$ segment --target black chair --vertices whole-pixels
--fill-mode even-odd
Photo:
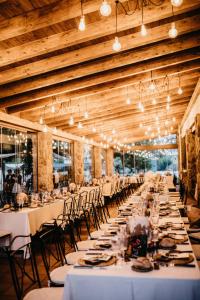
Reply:
[[[11,243],[8,247],[4,247],[3,250],[5,253],[8,260],[12,279],[13,285],[16,295],[16,299],[19,300],[23,299],[24,293],[31,287],[36,283],[40,288],[41,286],[35,257],[35,253],[31,241],[31,235],[26,236],[20,235],[12,239]],[[15,250],[12,250],[14,243],[18,242],[19,238],[20,239],[30,240]]]
[[[53,287],[62,287],[64,283],[60,283],[52,280],[51,276],[51,272],[56,268],[63,266],[65,264],[64,253],[64,239],[63,237],[61,228],[59,227],[55,224],[56,225],[52,228],[38,232],[33,236],[32,237],[32,244],[34,248],[35,252],[39,250],[48,279],[48,286]]]

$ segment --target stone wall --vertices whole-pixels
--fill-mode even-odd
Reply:
[[[93,159],[94,173],[94,177],[96,178],[100,178],[102,175],[102,171],[101,156],[101,148],[96,146],[94,146],[93,151]]]
[[[200,115],[199,113],[196,117],[195,122],[195,147],[196,151],[195,155],[196,163],[196,180],[197,184],[196,188],[196,196],[198,203],[199,207],[200,205]]]
[[[195,139],[195,134],[190,130],[188,130],[186,134],[186,148],[187,174],[187,181],[188,191],[193,197],[195,193],[196,181],[196,158]]]
[[[83,144],[81,142],[75,141],[74,142],[74,175],[75,183],[82,183],[84,179],[84,168],[83,151]]]
[[[110,149],[107,149],[106,158],[106,175],[108,176],[112,176],[113,174],[114,162],[113,160],[114,156],[114,152],[112,148],[108,148]]]
[[[39,132],[38,135],[38,190],[41,191],[51,191],[53,188],[53,164],[52,143],[52,135],[51,133],[47,133]]]

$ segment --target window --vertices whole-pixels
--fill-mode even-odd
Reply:
[[[72,145],[70,142],[55,140],[52,141],[53,153],[53,178],[54,188],[62,187],[66,186],[71,182],[73,177],[72,171]]]
[[[101,149],[101,153],[100,156],[101,154],[101,159],[102,171],[102,175],[106,175],[106,150],[105,149]]]
[[[37,174],[36,170],[37,166],[37,155],[33,155],[37,153],[37,148],[36,137],[34,133],[32,133],[4,127],[0,127],[0,138],[1,142],[0,155],[0,189],[1,199],[10,202],[13,198],[15,193],[23,191],[30,194],[33,190],[37,190]]]
[[[93,172],[92,167],[93,151],[93,147],[90,145],[85,144],[84,147],[84,181],[86,182],[90,182],[92,180],[93,174],[92,174]]]

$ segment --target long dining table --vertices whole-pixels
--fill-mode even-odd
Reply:
[[[133,261],[123,263],[122,265],[117,263],[113,265],[105,267],[99,267],[95,266],[83,267],[76,265],[69,271],[65,279],[63,300],[148,300],[171,300],[196,300],[200,299],[200,271],[196,260],[194,256],[194,260],[191,264],[184,266],[174,266],[168,265],[160,266],[158,270],[154,269],[151,272],[141,273],[135,271],[131,268]],[[184,225],[180,215],[180,213],[177,217],[160,217],[159,224],[170,222]],[[190,252],[194,255],[189,239],[186,243],[177,245],[177,250]],[[132,197],[127,202],[135,201],[136,198]],[[180,232],[187,234],[186,230]],[[88,253],[92,253],[92,251],[88,249]],[[181,233],[176,230],[177,235]],[[127,203],[123,205],[126,207]]]
[[[4,211],[0,212],[0,226],[1,230],[5,230],[11,232],[11,239],[17,236],[21,235],[25,236],[29,236],[30,234],[34,235],[40,228],[43,223],[47,222],[56,218],[63,212],[64,202],[62,199],[54,201],[56,202],[46,204],[43,206],[32,208],[28,207],[24,207],[24,208],[17,211],[11,211],[8,209]],[[13,249],[17,249],[24,244],[30,241],[30,238],[28,237],[27,238],[21,237],[14,242],[12,246]]]

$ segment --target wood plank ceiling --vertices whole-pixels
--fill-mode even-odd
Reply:
[[[86,28],[83,32],[78,29],[81,13],[80,0],[17,0],[2,0],[0,4],[0,109],[7,112],[35,122],[43,121],[49,126],[99,141],[121,143],[128,143],[176,131],[185,111],[199,77],[200,71],[200,0],[186,0],[178,7],[172,5],[170,0],[120,0],[129,14],[134,11],[131,15],[125,14],[122,4],[118,4],[117,23],[117,32],[122,48],[119,52],[113,51],[112,46],[116,33],[116,5],[114,0],[107,0],[112,9],[111,15],[106,17],[101,15],[99,11],[102,0],[82,0],[83,13],[85,17]],[[175,38],[170,38],[168,32],[174,21],[179,35]],[[147,30],[147,36],[140,35],[143,10],[143,21]],[[154,83],[157,89],[149,89],[150,83]],[[70,126],[69,121],[73,116],[74,124]],[[183,92],[181,95],[180,86]]]

